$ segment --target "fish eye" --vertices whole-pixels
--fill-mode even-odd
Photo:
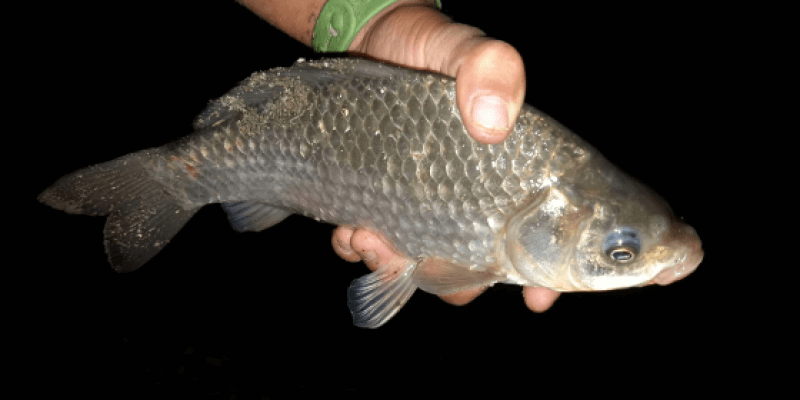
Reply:
[[[633,260],[640,249],[640,241],[636,231],[629,228],[621,228],[613,231],[606,236],[604,243],[604,251],[607,256],[614,261],[623,263]]]

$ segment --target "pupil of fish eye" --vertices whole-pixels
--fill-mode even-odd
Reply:
[[[614,249],[610,251],[609,256],[616,261],[629,261],[634,258],[634,254],[628,249],[623,248],[621,249]]]

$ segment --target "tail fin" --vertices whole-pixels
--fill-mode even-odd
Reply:
[[[62,177],[38,196],[38,200],[54,208],[75,214],[108,215],[104,230],[104,243],[110,264],[118,272],[129,272],[139,268],[163,248],[193,215],[198,209],[183,209],[178,202],[152,175],[145,167],[159,150],[145,150],[121,157],[111,161],[82,169]]]

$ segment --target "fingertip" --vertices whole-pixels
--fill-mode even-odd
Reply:
[[[457,103],[467,130],[473,138],[483,143],[491,144],[500,143],[508,136],[519,114],[525,95],[525,74],[522,59],[516,49],[504,42],[496,40],[484,40],[476,43],[473,48],[467,51],[462,63],[459,67],[456,76]]]
[[[546,311],[552,306],[561,293],[540,287],[523,287],[523,295],[526,306],[533,311],[539,313]]]
[[[361,260],[361,256],[351,247],[351,238],[354,232],[353,228],[342,226],[335,228],[332,237],[332,246],[336,254],[343,259],[350,262],[356,262]]]

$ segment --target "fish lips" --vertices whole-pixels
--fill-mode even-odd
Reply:
[[[679,257],[676,264],[659,272],[653,279],[648,282],[650,284],[667,285],[677,281],[691,274],[700,264],[704,256],[700,239],[695,230],[691,227],[678,221],[673,221],[673,226],[667,239],[675,243],[680,243],[687,248],[685,253]]]

